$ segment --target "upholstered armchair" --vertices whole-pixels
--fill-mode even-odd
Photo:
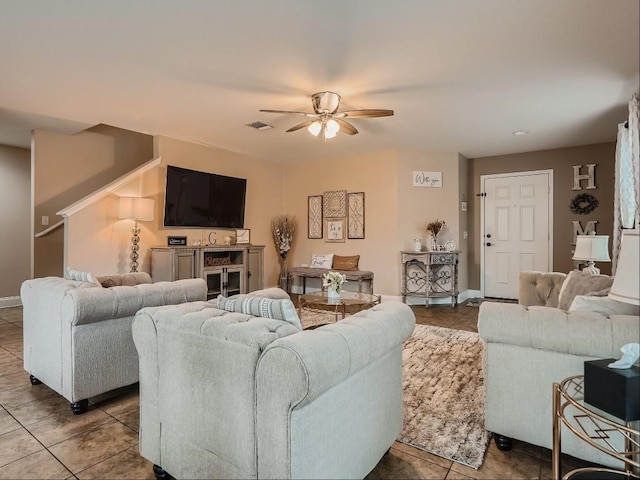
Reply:
[[[521,272],[520,277],[519,304],[485,302],[480,305],[478,324],[479,336],[486,342],[485,355],[485,427],[492,432],[498,448],[508,451],[514,439],[551,449],[552,445],[552,398],[553,384],[570,376],[583,374],[585,361],[608,358],[619,358],[621,346],[640,338],[640,320],[638,308],[608,299],[606,293],[612,281],[612,277],[584,275],[580,272],[569,274],[550,272]],[[562,441],[562,452],[596,463],[619,467],[619,463],[571,435],[565,435]]]
[[[87,411],[89,398],[138,382],[138,357],[132,338],[132,321],[137,311],[144,307],[176,304],[206,299],[206,283],[201,279],[195,279],[154,283],[146,272],[97,278],[112,287],[104,288],[96,283],[69,280],[57,277],[39,278],[25,281],[21,288],[21,297],[24,309],[23,318],[24,342],[24,369],[30,373],[31,383],[35,385],[43,383],[70,401],[72,411],[77,414]]]

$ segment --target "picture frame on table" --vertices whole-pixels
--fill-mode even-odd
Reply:
[[[236,244],[250,244],[250,229],[236,229]]]
[[[345,242],[346,236],[346,218],[325,218],[325,231],[326,233],[325,242],[330,243],[338,243]]]

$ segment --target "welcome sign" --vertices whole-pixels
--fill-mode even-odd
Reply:
[[[415,187],[442,188],[442,172],[417,171],[413,171],[413,186]]]

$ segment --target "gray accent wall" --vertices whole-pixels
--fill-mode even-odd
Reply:
[[[553,270],[566,273],[573,269],[574,265],[571,259],[573,250],[572,242],[573,234],[572,221],[579,220],[584,228],[588,221],[597,221],[596,229],[597,235],[610,235],[610,245],[613,229],[614,175],[615,157],[615,142],[497,156],[477,158],[470,160],[468,176],[469,180],[469,231],[469,288],[480,290],[481,261],[480,244],[480,213],[481,203],[478,196],[480,192],[480,177],[484,175],[549,169],[553,170]],[[595,190],[573,190],[573,165],[582,165],[581,174],[587,174],[586,164],[595,164]],[[589,193],[599,200],[599,205],[594,211],[586,215],[573,214],[569,207],[571,200],[579,193]],[[611,263],[599,262],[597,265],[602,274],[611,274]],[[584,180],[581,185],[586,188]]]
[[[31,243],[30,184],[30,150],[28,149],[0,145],[0,284],[0,307],[5,299],[12,297],[18,297],[21,284],[30,277],[30,247]]]

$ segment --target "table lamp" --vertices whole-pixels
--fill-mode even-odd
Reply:
[[[624,230],[622,236],[622,240],[620,253],[618,259],[616,271],[610,293],[608,294],[609,298],[630,304],[640,306],[640,230]]]
[[[572,260],[588,261],[588,265],[581,271],[596,275],[600,275],[600,270],[595,265],[595,261],[603,261],[607,262],[611,261],[608,251],[608,235],[596,235],[595,233],[588,235],[577,235],[576,240],[576,246]]]
[[[153,199],[134,197],[120,197],[119,204],[119,219],[133,219],[135,223],[132,232],[131,262],[130,269],[131,273],[137,272],[138,265],[137,261],[139,257],[138,252],[139,248],[138,244],[140,239],[139,235],[140,229],[138,225],[138,221],[152,221],[154,218],[154,207],[155,203]]]

